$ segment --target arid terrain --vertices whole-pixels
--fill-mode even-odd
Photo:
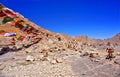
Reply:
[[[72,37],[69,36],[64,34],[56,33],[50,31],[42,28],[33,23],[23,16],[18,13],[11,10],[2,5],[0,5],[0,77],[120,77],[120,33],[119,33],[112,37],[108,39],[103,40],[90,38],[86,36]]]

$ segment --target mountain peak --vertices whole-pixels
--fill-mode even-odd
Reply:
[[[120,33],[119,33],[117,34],[116,35],[116,36],[120,36]]]

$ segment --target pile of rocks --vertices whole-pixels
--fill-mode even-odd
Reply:
[[[49,56],[46,57],[46,55],[39,54],[41,55],[33,56],[34,55],[29,55],[26,57],[26,61],[31,61],[29,62],[38,61],[47,61],[51,63],[51,64],[62,63],[63,63],[63,59],[61,57],[55,58],[53,56],[51,57],[52,56],[47,57]]]

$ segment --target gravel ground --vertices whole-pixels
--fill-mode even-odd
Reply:
[[[105,59],[105,55],[103,55],[99,58],[91,58],[88,56],[79,56],[83,54],[83,53],[76,52],[72,51],[65,51],[60,53],[50,54],[55,56],[49,56],[49,58],[57,57],[61,57],[63,58],[63,62],[62,63],[58,63],[52,64],[51,61],[40,61],[42,60],[30,62],[26,61],[27,54],[28,55],[32,54],[37,55],[41,54],[39,53],[25,53],[22,51],[18,51],[20,52],[9,52],[2,55],[0,55],[0,77],[120,77],[120,55],[116,56],[112,61]],[[116,63],[114,62],[115,60],[116,62]]]
[[[51,64],[49,61],[39,61],[29,62],[25,61],[25,59],[26,55],[22,53],[18,52],[14,53],[16,52],[10,52],[1,56],[0,57],[0,77],[78,77],[76,76],[75,76],[71,68],[71,64],[70,66],[69,62],[65,61],[62,63]],[[14,58],[15,56],[16,58],[16,59]]]

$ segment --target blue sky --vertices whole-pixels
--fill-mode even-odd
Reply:
[[[1,3],[11,9],[17,12],[18,12],[33,22],[42,27],[51,31],[59,33],[63,33],[72,36],[77,36],[86,35],[92,38],[97,38],[104,39],[109,38],[120,32],[120,0],[0,0]]]

